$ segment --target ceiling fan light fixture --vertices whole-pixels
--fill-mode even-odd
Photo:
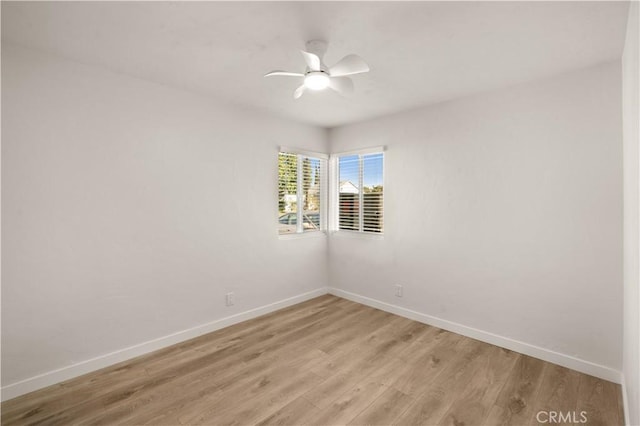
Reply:
[[[302,78],[302,82],[295,90],[293,94],[293,99],[298,99],[307,91],[320,91],[328,88],[342,95],[347,95],[353,93],[353,83],[350,78],[351,75],[364,73],[369,71],[369,67],[363,59],[354,54],[350,54],[344,57],[331,67],[328,67],[323,63],[322,58],[326,49],[326,42],[313,40],[306,43],[306,50],[301,50],[306,66],[304,73],[277,70],[266,73],[264,77],[283,76]]]
[[[317,91],[325,89],[329,87],[330,79],[329,75],[322,71],[313,71],[306,74],[304,80],[304,86],[308,89]]]

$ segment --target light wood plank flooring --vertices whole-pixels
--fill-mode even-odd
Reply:
[[[4,402],[2,407],[2,425],[146,424],[159,425],[197,424],[234,425],[387,425],[535,425],[538,411],[575,412],[577,421],[584,410],[589,425],[623,425],[620,390],[618,385],[523,355],[339,298],[327,295],[65,382]]]

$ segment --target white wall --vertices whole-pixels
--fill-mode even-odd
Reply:
[[[626,40],[622,62],[624,153],[624,319],[623,373],[625,382],[628,422],[632,425],[640,425],[640,303],[639,248],[640,236],[639,223],[640,215],[639,194],[640,188],[639,179],[639,166],[640,110],[639,106],[640,86],[640,37],[639,24],[640,6],[638,2],[631,2],[630,6]]]
[[[597,364],[593,372],[620,380],[622,335],[622,169],[620,64],[603,65],[565,75],[332,130],[330,137],[332,153],[382,144],[387,146],[385,180],[385,235],[383,241],[334,235],[330,240],[330,281],[335,288],[379,301],[586,361],[580,365],[590,371],[590,363]],[[404,285],[404,298],[394,297],[394,284]]]
[[[277,233],[277,148],[280,144],[326,152],[326,130],[293,124],[185,92],[8,45],[2,45],[2,374],[3,386],[123,348],[327,286],[327,243],[324,237],[279,241]],[[237,305],[225,308],[224,293],[234,290]]]

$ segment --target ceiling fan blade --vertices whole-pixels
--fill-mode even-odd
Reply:
[[[276,70],[268,73],[264,75],[264,77],[275,76],[289,76],[302,77],[305,75],[301,73],[288,72],[286,71]]]
[[[304,51],[301,51],[304,57],[306,63],[310,70],[317,71],[321,70],[321,63],[320,58],[316,55],[312,53]]]
[[[303,94],[306,88],[304,84],[300,86],[294,91],[294,99],[296,99],[300,98]]]
[[[337,77],[356,74],[361,73],[368,72],[370,69],[366,62],[360,57],[354,54],[350,54],[341,59],[341,60],[329,69],[329,72],[332,77]]]
[[[331,77],[329,83],[329,87],[339,93],[345,95],[351,94],[354,90],[354,86],[352,80],[347,77]]]

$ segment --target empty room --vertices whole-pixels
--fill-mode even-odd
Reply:
[[[640,5],[637,1],[369,2],[1,1],[1,425],[192,425],[640,425],[639,261]]]

